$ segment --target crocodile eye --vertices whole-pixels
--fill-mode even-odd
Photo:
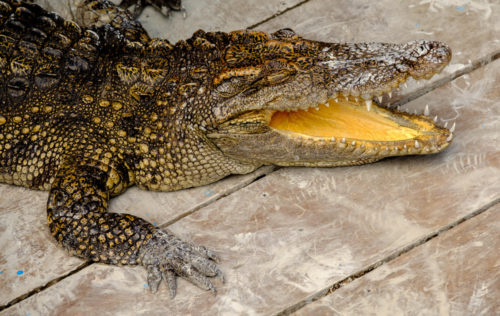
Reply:
[[[217,86],[216,90],[219,95],[224,98],[228,98],[233,96],[246,90],[246,89],[250,87],[248,78],[242,77],[232,77],[234,78],[227,79],[225,80]]]
[[[290,28],[283,28],[273,33],[272,35],[279,39],[288,39],[296,37],[298,37],[298,35]]]
[[[262,78],[263,74],[261,72],[263,67],[245,67],[243,68],[238,68],[229,70],[221,73],[214,78],[214,85],[216,85],[216,90],[218,94],[225,98],[233,96],[248,89],[257,81]]]

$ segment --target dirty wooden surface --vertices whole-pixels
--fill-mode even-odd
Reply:
[[[184,0],[189,13],[185,21],[179,13],[167,21],[149,10],[143,15],[153,35],[181,39],[202,26],[206,30],[227,30],[248,27],[279,14],[256,28],[268,31],[290,26],[306,38],[329,41],[381,41],[400,42],[423,38],[448,42],[455,55],[449,67],[429,83],[410,83],[409,87],[386,102],[411,99],[441,83],[449,82],[403,106],[422,111],[426,103],[443,121],[457,121],[454,143],[448,150],[437,156],[399,158],[361,167],[324,169],[304,168],[263,169],[252,175],[233,177],[207,187],[169,193],[153,193],[132,189],[112,202],[111,210],[137,214],[161,225],[174,222],[169,228],[182,238],[206,245],[222,255],[221,267],[226,274],[227,284],[218,284],[217,298],[181,280],[177,297],[172,301],[163,285],[156,296],[147,292],[144,269],[127,267],[119,268],[93,264],[71,275],[83,262],[68,256],[53,243],[45,224],[45,193],[0,185],[0,307],[56,279],[62,279],[2,311],[0,315],[78,315],[99,313],[103,315],[226,314],[270,314],[290,311],[306,305],[298,314],[347,314],[424,311],[434,314],[498,314],[500,297],[498,249],[499,207],[494,205],[500,197],[500,60],[481,66],[500,54],[500,4],[472,0],[467,6],[459,6],[453,1],[354,1],[302,1],[279,1],[233,2]],[[252,184],[253,178],[266,175]],[[464,72],[470,73],[451,80]],[[345,282],[350,276],[354,282]]]
[[[500,309],[499,291],[500,287],[500,259],[496,250],[500,248],[500,204],[492,208],[385,265],[380,267],[327,296],[307,306],[299,311],[297,315],[368,315],[373,314],[386,315],[499,315]]]

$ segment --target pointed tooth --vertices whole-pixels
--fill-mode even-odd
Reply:
[[[329,102],[325,102],[324,106],[325,105],[327,107],[331,106],[330,105]]]
[[[382,96],[378,96],[377,99],[379,103],[380,104],[381,104],[383,99]]]
[[[437,114],[433,119],[434,122],[437,123],[438,118]]]
[[[447,137],[446,141],[449,142],[451,141],[453,137],[453,133],[449,133],[451,134]]]
[[[341,140],[341,143],[345,144],[346,143],[346,139],[344,136]]]
[[[415,139],[414,146],[416,149],[420,148],[420,144],[417,139],[416,141]]]
[[[331,137],[330,141],[333,142],[335,142],[336,141],[335,137]]]
[[[359,103],[359,98],[355,96],[353,97],[355,102],[358,103]]]
[[[429,116],[430,113],[429,106],[427,103],[425,107],[424,114],[425,116]]]
[[[339,102],[338,98],[334,98],[334,101],[338,103]]]
[[[390,98],[392,98],[392,92],[388,92],[389,99]]]
[[[354,146],[356,145],[356,141],[352,141],[351,145]]]
[[[365,102],[367,110],[367,111],[371,111],[372,101],[373,100],[366,100]]]
[[[406,89],[408,87],[406,82],[404,82],[403,85],[404,88]]]
[[[447,128],[448,122],[445,122],[444,127],[445,128]]]
[[[456,125],[454,121],[453,124],[451,128],[450,127],[450,132],[453,133],[455,129]]]
[[[315,107],[315,110],[318,111],[319,111],[319,106]]]

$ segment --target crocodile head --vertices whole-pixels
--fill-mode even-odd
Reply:
[[[214,122],[208,137],[224,154],[238,161],[265,164],[312,166],[335,166],[360,164],[374,161],[390,156],[438,153],[451,143],[452,131],[436,125],[433,120],[424,115],[414,115],[378,105],[371,100],[390,92],[411,77],[415,79],[428,79],[442,70],[451,58],[451,51],[445,44],[432,41],[414,41],[403,44],[371,43],[328,43],[304,40],[287,28],[272,34],[246,31],[231,32],[231,44],[226,47],[224,58],[227,66],[214,77],[212,96],[218,99],[213,111]]]

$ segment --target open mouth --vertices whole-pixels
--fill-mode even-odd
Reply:
[[[441,127],[425,115],[415,115],[381,107],[371,102],[356,98],[339,97],[335,99],[330,99],[326,102],[308,110],[288,111],[277,111],[273,112],[268,125],[272,128],[291,137],[305,138],[317,141],[326,141],[358,147],[369,147],[376,148],[385,147],[393,151],[406,152],[410,154],[426,154],[440,151],[449,145],[453,136],[452,131]]]

